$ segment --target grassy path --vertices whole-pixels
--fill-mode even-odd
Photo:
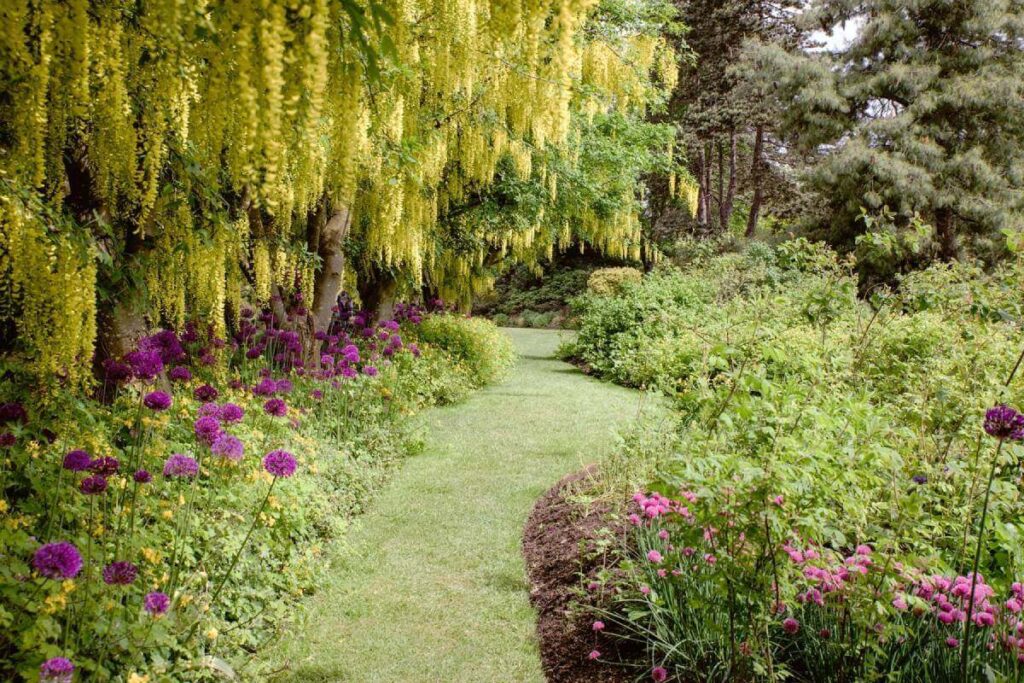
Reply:
[[[520,543],[523,524],[535,500],[562,476],[598,459],[601,454],[615,446],[614,428],[636,415],[642,400],[637,393],[588,378],[553,357],[559,334],[542,330],[510,330],[522,358],[508,381],[481,391],[462,404],[430,411],[421,418],[426,429],[426,452],[406,462],[352,533],[349,544],[333,560],[331,585],[312,599],[306,619],[282,644],[278,656],[287,673],[278,681],[391,681],[414,682],[542,681]]]

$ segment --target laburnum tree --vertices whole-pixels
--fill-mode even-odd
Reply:
[[[628,204],[610,221],[569,220],[569,238],[542,225],[478,232],[455,246],[445,217],[494,181],[502,164],[511,164],[520,178],[545,182],[552,203],[560,172],[571,176],[581,140],[578,122],[599,115],[632,115],[674,81],[674,56],[662,36],[626,28],[612,35],[590,32],[598,5],[591,0],[518,0],[455,2],[444,0],[251,0],[129,3],[80,0],[11,0],[0,7],[0,346],[36,375],[74,384],[87,381],[89,358],[122,353],[149,325],[202,321],[221,336],[246,304],[274,306],[283,294],[301,294],[309,308],[308,333],[324,329],[341,288],[361,292],[365,304],[384,310],[401,287],[466,297],[490,282],[478,265],[496,258],[534,258],[557,242],[581,240],[611,251],[638,252],[641,236]]]
[[[871,226],[885,225],[896,230],[920,229],[923,224],[931,226],[937,255],[948,260],[959,256],[964,242],[1000,244],[1004,233],[1020,231],[1024,214],[1024,3],[1019,0],[966,0],[958,2],[903,0],[816,0],[801,21],[828,32],[845,21],[861,25],[850,44],[835,51],[803,56],[762,45],[752,50],[754,63],[782,100],[790,103],[783,115],[790,142],[820,155],[809,175],[809,185],[821,197],[814,224],[835,243],[849,247]]]

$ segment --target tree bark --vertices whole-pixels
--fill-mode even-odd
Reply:
[[[736,174],[737,156],[737,137],[734,130],[730,130],[729,139],[728,186],[721,198],[720,209],[720,224],[723,232],[728,232],[735,199],[737,180]],[[722,171],[722,151],[720,146],[719,156],[720,174]],[[722,180],[720,177],[720,193]]]
[[[698,147],[697,158],[697,171],[696,176],[698,180],[698,192],[696,217],[698,225],[706,225],[708,220],[707,207],[707,186],[705,182],[705,170],[706,160],[703,145]]]
[[[948,207],[941,207],[936,210],[935,219],[935,229],[936,237],[940,247],[940,257],[946,261],[951,261],[957,259],[959,255],[959,246],[953,223],[954,216],[952,210]]]
[[[723,220],[724,212],[725,189],[724,182],[725,175],[724,170],[724,150],[721,139],[716,141],[717,153],[718,176],[717,180],[718,190],[717,199],[719,212],[719,229],[724,232],[727,226]]]
[[[351,224],[351,213],[349,207],[339,207],[322,223],[318,230],[316,247],[323,264],[316,278],[314,300],[312,307],[312,314],[315,331],[326,331],[330,323],[343,281],[345,261],[343,247]],[[326,216],[326,206],[322,214]]]
[[[389,273],[383,271],[374,266],[368,269],[367,273],[360,280],[358,287],[363,309],[371,313],[374,321],[387,320],[393,318],[395,299],[398,287],[397,280]]]
[[[763,197],[764,165],[763,157],[764,129],[763,124],[759,124],[756,128],[751,171],[751,181],[753,188],[753,193],[745,234],[748,239],[756,234]]]

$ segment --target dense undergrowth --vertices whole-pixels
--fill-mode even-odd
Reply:
[[[697,257],[684,267],[659,270],[615,296],[589,295],[578,300],[580,334],[564,353],[616,382],[659,390],[672,397],[677,417],[671,428],[634,434],[622,451],[604,463],[605,485],[622,499],[641,489],[623,513],[632,521],[630,541],[589,589],[598,614],[598,640],[617,637],[639,642],[651,660],[644,665],[654,680],[694,680],[687,672],[707,672],[700,680],[904,681],[1021,680],[1024,675],[1024,588],[1024,497],[1020,417],[1012,407],[985,413],[998,404],[1021,406],[1024,397],[1020,366],[1024,267],[1018,259],[988,273],[970,263],[937,266],[906,276],[894,290],[877,289],[860,298],[851,267],[826,249],[799,239],[773,247],[753,243],[744,253]]]
[[[328,334],[319,335],[320,358],[311,359],[291,315],[244,313],[236,336],[218,340],[192,325],[176,333],[166,329],[142,340],[137,351],[107,364],[103,392],[112,400],[106,404],[73,394],[42,395],[19,382],[12,366],[0,398],[0,463],[0,678],[7,680],[57,680],[74,679],[123,681],[260,679],[256,654],[285,628],[298,600],[322,581],[326,543],[342,537],[349,517],[361,510],[396,461],[415,450],[417,442],[404,427],[402,417],[427,405],[450,402],[499,377],[512,361],[511,343],[488,322],[400,306],[395,320],[374,324],[341,301]]]

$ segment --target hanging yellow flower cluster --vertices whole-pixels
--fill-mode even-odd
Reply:
[[[511,154],[519,175],[546,174],[545,153],[571,147],[573,116],[611,108],[642,110],[655,88],[669,86],[675,57],[659,38],[626,36],[611,45],[583,36],[595,0],[151,0],[143,4],[82,0],[6,0],[0,4],[0,80],[8,91],[0,101],[0,177],[7,188],[2,195],[0,292],[16,292],[0,315],[19,324],[19,340],[31,353],[57,312],[73,308],[60,335],[62,372],[93,345],[98,253],[108,268],[131,268],[147,286],[149,314],[179,325],[187,318],[203,318],[223,333],[227,313],[237,313],[245,288],[256,302],[267,302],[274,286],[299,288],[312,297],[314,245],[307,245],[307,217],[322,203],[353,208],[351,239],[359,241],[364,262],[464,292],[489,286],[489,278],[476,274],[486,255],[446,255],[438,246],[437,218],[493,179],[501,157]],[[635,214],[610,221],[582,216],[587,240],[612,254],[635,257],[641,248]],[[539,225],[532,231],[490,239],[489,246],[530,264],[573,240],[569,233],[553,239]],[[19,198],[26,192],[77,222],[57,231]],[[382,47],[381,74],[371,74],[351,31]],[[366,25],[353,27],[353,10],[365,18],[381,7],[394,21],[375,36]],[[558,177],[543,175],[555,196]],[[46,275],[26,276],[45,264]]]

